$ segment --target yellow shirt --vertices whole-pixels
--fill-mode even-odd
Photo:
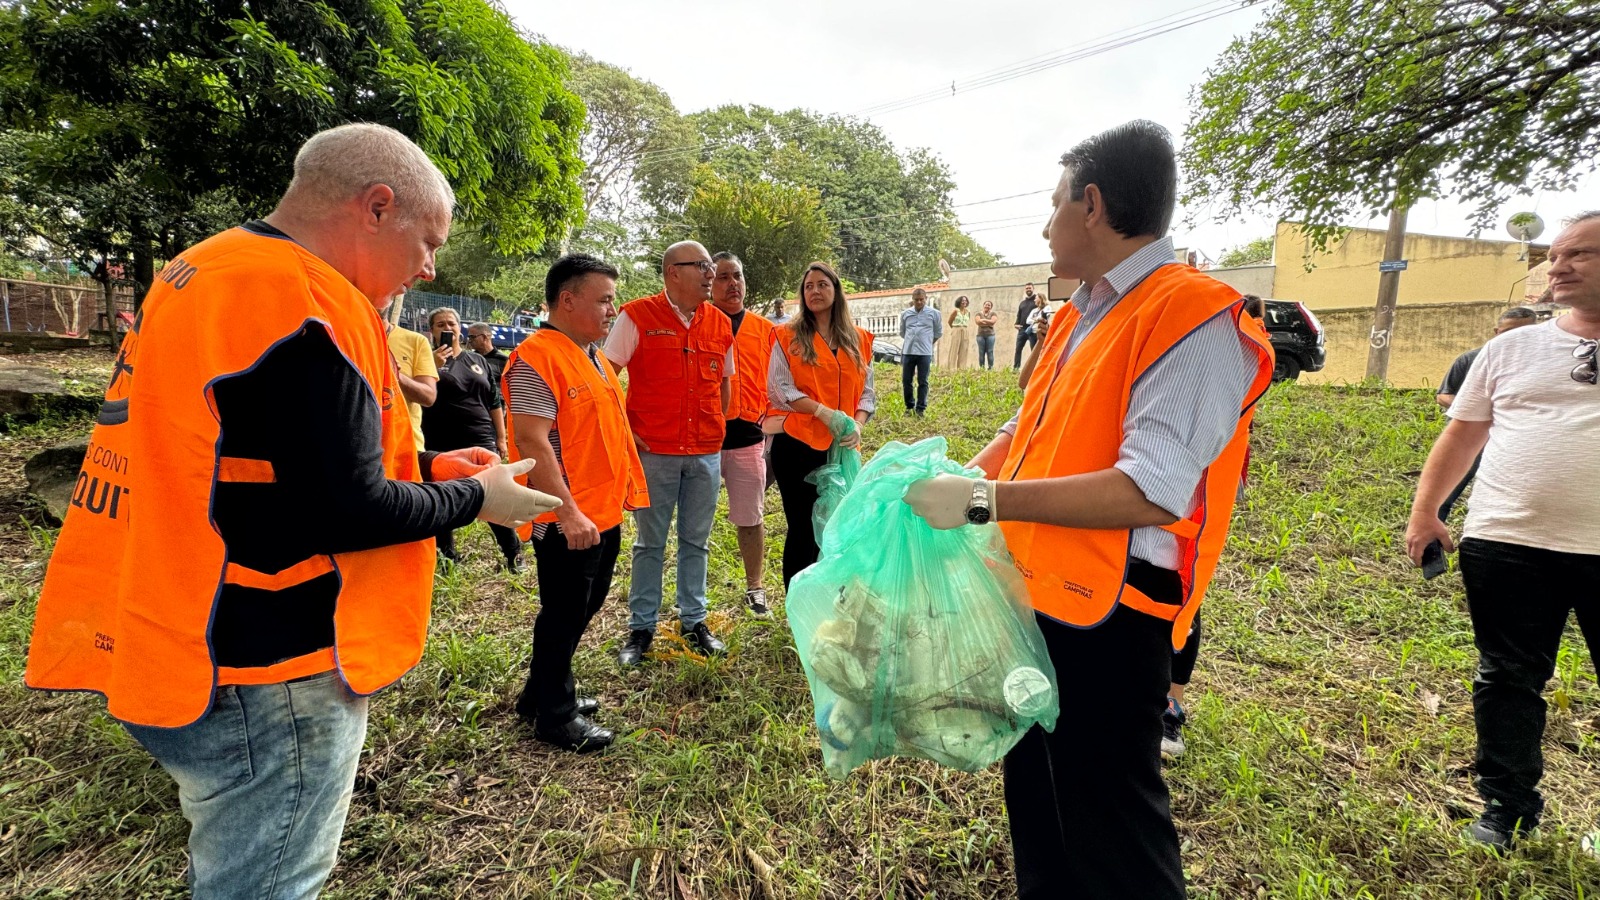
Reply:
[[[399,373],[413,378],[422,377],[438,378],[438,373],[429,339],[420,333],[398,326],[388,333],[388,346],[396,361]],[[408,401],[407,406],[409,410],[417,448],[419,452],[425,447],[422,429],[422,406],[417,403]]]

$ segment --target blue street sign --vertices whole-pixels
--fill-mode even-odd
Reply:
[[[1380,273],[1393,272],[1399,272],[1407,269],[1408,264],[1408,260],[1386,260],[1380,262],[1379,267]]]

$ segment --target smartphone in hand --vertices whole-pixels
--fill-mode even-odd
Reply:
[[[1422,577],[1426,580],[1431,580],[1445,573],[1447,569],[1447,564],[1441,541],[1436,539],[1426,546],[1421,558]]]
[[[440,333],[436,347],[442,348],[454,345],[455,333],[447,330]]]

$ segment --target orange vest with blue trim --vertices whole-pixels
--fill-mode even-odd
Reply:
[[[421,658],[429,618],[435,550],[431,539],[358,552],[314,556],[272,573],[249,570],[228,560],[228,549],[212,519],[212,496],[216,483],[273,481],[271,461],[220,457],[220,426],[211,391],[216,382],[254,367],[275,345],[311,324],[322,327],[365,380],[381,410],[382,465],[389,479],[421,481],[411,425],[381,321],[370,301],[328,264],[291,240],[234,228],[197,245],[166,266],[153,285],[133,330],[125,337],[78,480],[87,502],[70,506],[40,593],[25,678],[31,688],[101,692],[115,718],[146,726],[182,727],[205,716],[218,684],[270,684],[337,669],[352,691],[368,695],[396,681]],[[339,576],[334,647],[256,668],[218,668],[207,634],[224,583],[277,592],[331,573]]]
[[[627,363],[628,381],[626,408],[630,426],[650,452],[665,455],[702,455],[720,452],[726,430],[721,391],[726,357],[734,339],[729,318],[707,301],[698,307],[689,326],[685,326],[664,292],[627,303],[624,309],[638,332],[639,344]]]
[[[816,364],[807,364],[799,352],[794,329],[787,324],[774,330],[776,350],[784,353],[795,387],[812,400],[853,417],[859,407],[872,357],[873,334],[857,326],[862,361],[859,365],[847,350],[830,351],[821,335],[812,335]],[[827,450],[835,439],[828,426],[814,416],[791,411],[772,413],[783,416],[784,432],[816,450]]]
[[[597,355],[599,365],[604,367],[604,377],[582,348],[568,336],[553,327],[544,326],[522,341],[514,352],[543,379],[558,402],[555,423],[561,445],[560,465],[574,504],[601,532],[621,524],[624,512],[649,506],[646,478],[628,424],[614,370],[602,352]],[[528,455],[527,449],[516,446],[515,415],[507,408],[508,451],[513,462]],[[502,396],[510,397],[509,363],[502,377]],[[532,523],[518,529],[523,541],[532,538]],[[539,515],[537,522],[557,522],[555,511]]]
[[[725,417],[727,421],[742,420],[757,424],[761,423],[769,408],[767,380],[775,326],[765,318],[746,309],[738,331],[734,336],[736,368],[732,386],[732,401]]]
[[[1113,468],[1118,459],[1132,390],[1147,369],[1195,329],[1225,310],[1257,353],[1257,367],[1229,443],[1202,473],[1195,510],[1186,518],[1164,528],[1178,538],[1182,605],[1158,603],[1124,582],[1130,561],[1131,529],[1086,529],[1027,522],[1001,521],[1001,527],[1036,611],[1069,625],[1088,629],[1106,620],[1119,603],[1173,622],[1173,648],[1182,648],[1225,541],[1243,467],[1255,403],[1270,384],[1274,354],[1262,324],[1245,313],[1239,292],[1187,266],[1167,263],[1122,297],[1062,364],[1068,341],[1080,315],[1070,303],[1054,319],[1026,390],[1011,448],[997,478],[1007,481],[1062,477]]]

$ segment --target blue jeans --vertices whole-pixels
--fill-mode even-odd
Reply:
[[[996,335],[991,334],[977,336],[978,360],[979,367],[992,370],[994,366],[994,353],[996,342]]]
[[[663,597],[663,568],[666,543],[675,507],[678,513],[677,583],[676,596],[681,628],[690,628],[706,618],[709,543],[721,482],[720,452],[695,456],[677,456],[640,452],[640,456],[648,487],[651,506],[635,511],[637,532],[632,551],[632,575],[629,596],[630,630],[655,630]]]
[[[196,900],[215,898],[315,898],[333,868],[348,809],[367,723],[368,699],[352,694],[335,671],[295,681],[268,685],[218,687],[211,710],[199,721],[179,729],[122,724],[177,782],[182,810],[189,823],[189,882]]]

